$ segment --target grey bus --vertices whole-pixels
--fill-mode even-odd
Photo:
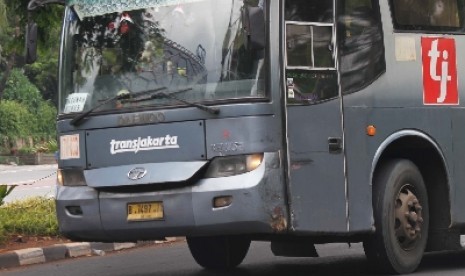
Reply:
[[[57,125],[60,151],[56,206],[60,231],[69,239],[89,241],[127,241],[150,240],[171,236],[185,236],[191,253],[198,264],[208,269],[227,269],[239,265],[246,256],[251,240],[270,241],[274,255],[317,257],[314,244],[341,242],[363,242],[367,258],[386,273],[408,273],[417,269],[424,252],[461,249],[460,236],[465,230],[465,136],[464,85],[460,77],[465,75],[465,67],[459,63],[465,60],[464,0],[242,0],[66,0],[59,68],[59,111]]]

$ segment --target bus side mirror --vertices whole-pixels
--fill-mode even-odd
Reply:
[[[27,24],[26,29],[26,64],[30,64],[34,63],[37,59],[37,24],[34,22],[32,22]]]
[[[261,50],[265,48],[265,18],[264,14],[263,9],[259,7],[245,6],[243,12],[242,19],[243,27],[246,32],[247,36],[246,41],[248,49],[253,50]]]

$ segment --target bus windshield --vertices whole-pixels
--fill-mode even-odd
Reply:
[[[252,43],[250,36],[251,29],[261,37],[265,38],[265,11],[263,1],[192,0],[188,1],[152,1],[154,5],[147,5],[126,10],[108,9],[111,1],[99,9],[97,2],[90,7],[99,11],[103,8],[107,9],[97,15],[83,15],[77,6],[71,6],[65,18],[60,90],[60,105],[59,109],[61,114],[85,112],[99,106],[95,112],[104,111],[109,112],[127,109],[183,105],[183,101],[212,104],[229,100],[242,101],[265,98],[264,71],[266,53],[264,43]],[[179,101],[171,97],[150,97],[150,91],[157,91],[164,88],[164,93],[175,93]],[[109,101],[107,105],[101,103],[119,94],[138,95],[124,100]]]

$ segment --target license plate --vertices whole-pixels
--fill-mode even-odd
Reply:
[[[130,221],[156,220],[163,219],[164,215],[163,208],[163,202],[148,202],[146,203],[129,203],[127,207],[127,220]]]

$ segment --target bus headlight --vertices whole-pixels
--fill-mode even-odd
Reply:
[[[226,177],[240,174],[248,172],[254,170],[262,163],[263,159],[263,153],[258,154],[244,155],[235,156],[217,157],[212,160],[205,175],[205,178],[209,178]]]
[[[87,185],[83,174],[83,170],[81,169],[59,169],[57,173],[57,179],[58,185],[65,186],[85,186]]]

